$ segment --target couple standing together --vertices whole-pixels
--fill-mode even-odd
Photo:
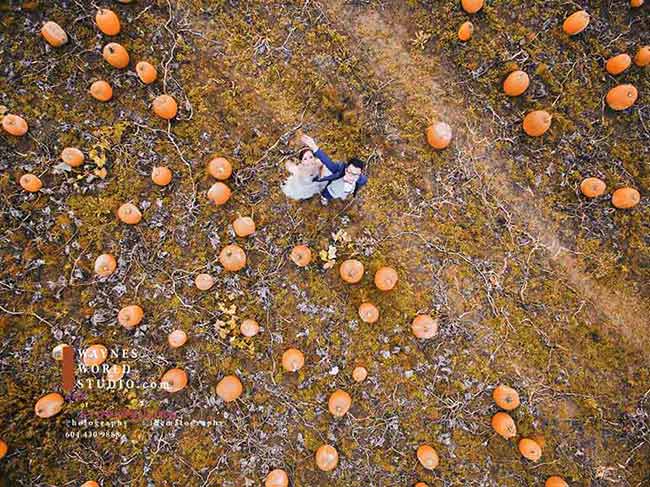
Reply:
[[[304,200],[320,194],[322,204],[326,205],[333,199],[345,200],[350,195],[355,196],[360,188],[367,183],[368,179],[366,175],[362,174],[365,165],[363,161],[357,158],[352,158],[346,163],[335,163],[318,146],[313,138],[306,135],[301,135],[300,140],[305,147],[299,152],[299,163],[286,162],[286,169],[292,174],[282,186],[282,190],[288,198],[296,200]]]

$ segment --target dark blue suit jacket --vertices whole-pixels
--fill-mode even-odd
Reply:
[[[332,161],[323,150],[319,148],[314,154],[329,170],[333,174],[320,178],[316,178],[315,181],[320,182],[328,181],[329,182],[342,178],[344,176],[346,169],[349,164],[345,163],[336,163]],[[360,188],[368,182],[368,177],[362,173],[356,183],[353,195],[355,195]]]

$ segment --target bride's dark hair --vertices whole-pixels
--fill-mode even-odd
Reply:
[[[307,147],[303,147],[299,152],[298,155],[298,159],[301,163],[302,161],[302,159],[305,153],[309,151],[311,152],[311,149]]]

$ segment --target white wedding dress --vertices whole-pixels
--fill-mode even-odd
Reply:
[[[282,191],[289,199],[300,200],[308,199],[320,193],[328,182],[314,182],[313,178],[320,175],[322,166],[320,163],[317,165],[307,165],[301,163],[297,165],[293,164],[289,169],[292,173],[282,186]]]

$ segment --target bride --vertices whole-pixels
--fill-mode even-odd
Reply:
[[[296,200],[302,200],[310,198],[315,195],[319,194],[328,182],[314,182],[313,179],[318,176],[321,176],[321,172],[324,168],[320,160],[315,157],[312,151],[308,148],[303,148],[299,154],[299,163],[287,161],[285,167],[291,174],[282,186],[282,190],[288,198]]]

